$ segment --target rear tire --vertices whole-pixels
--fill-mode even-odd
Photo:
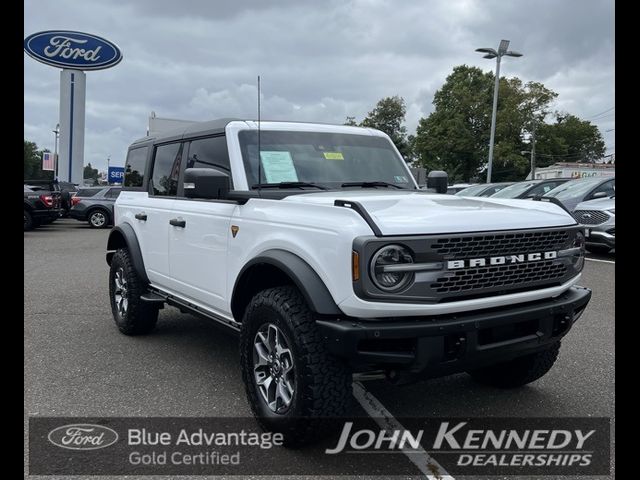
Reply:
[[[90,212],[88,216],[88,222],[91,227],[96,229],[105,228],[109,225],[109,214],[103,210],[99,209],[100,210],[95,210]]]
[[[598,254],[605,254],[610,252],[611,248],[607,246],[601,245],[586,245],[585,247],[587,251],[591,253]]]
[[[240,339],[241,367],[248,400],[257,421],[264,430],[282,433],[286,447],[295,447],[317,441],[338,426],[337,420],[346,414],[350,405],[352,389],[352,378],[349,370],[336,358],[329,355],[323,340],[319,334],[313,315],[299,291],[290,285],[261,291],[254,296],[244,314]]]
[[[118,249],[112,258],[109,277],[109,291],[112,313],[116,324],[121,333],[128,335],[139,335],[148,333],[154,329],[157,322],[159,307],[141,300],[141,295],[146,292],[147,286],[137,273],[134,267],[128,249]]]
[[[474,380],[481,384],[502,388],[516,388],[527,384],[539,379],[550,371],[558,356],[561,343],[559,341],[543,351],[516,358],[508,362],[504,362],[468,372]]]
[[[30,212],[26,210],[24,210],[24,231],[28,231],[32,230],[35,226],[32,216]]]

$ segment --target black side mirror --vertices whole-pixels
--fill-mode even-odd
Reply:
[[[230,181],[228,173],[216,169],[208,168],[187,168],[184,173],[184,195],[188,198],[217,199],[226,199],[230,188]]]
[[[447,192],[448,188],[448,174],[444,171],[438,171],[434,170],[429,173],[427,177],[427,188],[432,188],[438,193],[443,194]]]

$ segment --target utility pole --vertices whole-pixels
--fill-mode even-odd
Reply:
[[[535,181],[535,149],[536,143],[535,130],[535,126],[532,132],[531,141],[532,145],[531,148],[531,179]]]
[[[58,156],[57,152],[58,148],[58,140],[60,131],[59,128],[60,127],[59,123],[58,123],[53,131],[55,135],[54,159],[55,178],[57,179],[58,177]]]

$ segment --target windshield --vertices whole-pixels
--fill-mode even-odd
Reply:
[[[560,200],[574,197],[578,197],[585,194],[597,185],[603,181],[602,178],[595,178],[591,179],[578,179],[567,182],[557,187],[544,195],[544,197],[554,197]]]
[[[520,182],[507,187],[492,195],[490,197],[503,198],[516,198],[530,188],[536,185],[538,182]]]
[[[354,182],[385,182],[403,188],[416,188],[403,161],[386,138],[374,136],[320,132],[273,131],[262,131],[260,140],[261,174],[261,184],[276,184],[284,182],[303,182],[319,184],[331,188],[341,188],[343,183]],[[257,130],[245,130],[238,133],[249,189],[258,183],[258,161]]]
[[[477,185],[466,188],[456,193],[455,195],[460,196],[477,196],[479,195],[490,186],[486,184],[479,184],[481,185]]]

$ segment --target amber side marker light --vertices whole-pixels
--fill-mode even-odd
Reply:
[[[360,278],[359,257],[359,256],[358,252],[354,251],[352,251],[352,280],[357,282]]]

